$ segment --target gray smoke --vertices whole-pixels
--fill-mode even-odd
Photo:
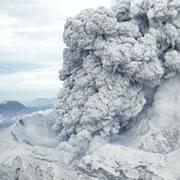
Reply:
[[[103,7],[96,9],[86,9],[73,18],[69,18],[66,23],[64,33],[64,41],[67,46],[64,50],[64,59],[63,68],[60,72],[60,79],[64,81],[64,88],[59,96],[57,111],[58,115],[54,128],[59,135],[60,141],[64,141],[60,144],[60,148],[75,153],[87,151],[89,144],[96,135],[105,138],[118,134],[132,123],[137,116],[145,109],[151,106],[156,89],[165,81],[175,76],[180,71],[180,0],[113,0],[111,9],[107,9]]]

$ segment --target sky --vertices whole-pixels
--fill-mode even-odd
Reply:
[[[62,51],[65,46],[63,42],[62,35],[65,22],[68,17],[73,17],[82,10],[86,8],[94,8],[101,6],[110,7],[110,0],[92,0],[88,1],[82,0],[0,0],[0,101],[9,100],[17,100],[25,103],[37,98],[50,98],[55,97],[59,90],[63,87],[63,83],[58,78],[58,72],[61,68],[62,61]]]

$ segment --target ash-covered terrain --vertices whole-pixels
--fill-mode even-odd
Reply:
[[[65,44],[63,68],[60,72],[60,79],[64,81],[64,87],[58,96],[56,111],[43,114],[35,114],[29,117],[25,116],[9,128],[1,132],[2,140],[5,136],[8,141],[1,141],[0,155],[1,159],[0,177],[4,180],[16,179],[21,180],[61,180],[65,179],[94,180],[176,180],[180,179],[180,116],[179,112],[180,104],[180,78],[179,74],[180,68],[180,0],[114,0],[110,9],[102,7],[95,9],[88,9],[84,10],[74,17],[67,20],[63,35]],[[53,117],[51,113],[56,113]]]

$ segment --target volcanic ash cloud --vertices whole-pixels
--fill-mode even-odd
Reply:
[[[59,95],[58,106],[58,117],[54,127],[57,132],[62,143],[62,148],[67,149],[69,151],[76,152],[87,149],[89,144],[95,136],[99,136],[103,138],[111,137],[118,134],[127,127],[132,124],[135,118],[147,108],[151,106],[156,89],[166,80],[174,77],[180,71],[180,1],[176,0],[113,0],[111,9],[107,9],[103,7],[96,9],[86,9],[73,18],[69,18],[65,24],[64,37],[64,41],[67,46],[64,50],[64,59],[63,68],[60,72],[60,79],[64,81],[64,88]]]

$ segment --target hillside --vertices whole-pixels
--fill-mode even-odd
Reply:
[[[2,116],[10,117],[15,116],[22,113],[27,110],[27,107],[26,107],[21,103],[17,101],[8,101],[0,103],[0,114],[4,115]]]

